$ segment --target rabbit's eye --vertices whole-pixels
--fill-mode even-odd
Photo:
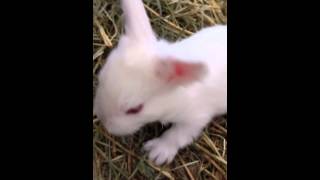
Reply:
[[[136,114],[140,112],[143,108],[143,104],[139,104],[138,106],[131,108],[126,111],[126,114]]]

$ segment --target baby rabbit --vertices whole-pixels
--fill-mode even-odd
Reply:
[[[98,76],[99,83],[94,101],[94,111],[109,133],[120,136],[132,134],[148,123],[159,121],[164,124],[172,123],[172,127],[165,132],[162,136],[149,141],[144,145],[144,149],[149,152],[149,159],[153,161],[158,165],[171,162],[179,150],[190,144],[199,136],[206,125],[210,122],[213,117],[227,113],[227,25],[217,25],[203,29],[186,39],[173,43],[157,39],[154,33],[141,0],[122,0],[121,5],[125,20],[125,34],[121,36],[117,47],[110,53],[104,66]]]

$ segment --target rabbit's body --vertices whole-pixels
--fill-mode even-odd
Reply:
[[[153,32],[141,0],[122,0],[122,6],[126,20],[126,34],[122,35],[118,45],[109,55],[106,63],[99,74],[99,82],[94,103],[94,111],[110,133],[117,135],[126,135],[134,133],[146,124],[158,120],[165,124],[173,123],[172,127],[165,132],[161,137],[150,140],[145,144],[144,149],[149,151],[149,158],[160,164],[172,161],[179,149],[185,147],[198,137],[205,126],[210,122],[213,117],[227,112],[227,26],[219,25],[202,29],[190,37],[174,43],[156,39]]]
[[[183,86],[170,93],[165,97],[161,97],[158,101],[159,106],[165,105],[166,109],[164,114],[163,117],[159,118],[163,123],[168,122],[186,121],[189,118],[179,117],[184,115],[188,116],[189,112],[194,112],[194,114],[206,114],[209,112],[208,116],[212,116],[226,113],[227,109],[227,26],[217,25],[212,27],[208,27],[203,29],[189,37],[180,41],[173,43],[168,42],[165,40],[160,40],[158,47],[162,55],[170,56],[174,55],[177,59],[183,59],[187,61],[202,62],[206,64],[208,68],[208,73],[203,79],[188,86]],[[171,111],[173,113],[167,113]]]

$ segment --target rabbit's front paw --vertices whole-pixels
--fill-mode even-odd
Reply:
[[[178,151],[178,149],[175,145],[171,144],[164,139],[158,138],[154,138],[156,139],[149,140],[144,146],[144,150],[148,151],[149,153],[149,159],[153,161],[156,165],[160,165],[164,163],[164,162],[169,163],[173,160]]]

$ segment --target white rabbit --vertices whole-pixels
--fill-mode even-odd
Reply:
[[[94,102],[94,111],[110,133],[119,136],[132,134],[148,123],[159,121],[164,124],[169,123],[174,124],[162,136],[148,141],[143,148],[149,152],[149,159],[154,161],[158,165],[171,162],[179,150],[192,143],[201,133],[204,127],[216,116],[221,115],[227,112],[227,25],[217,25],[203,29],[186,39],[173,43],[157,39],[153,31],[141,0],[122,0],[121,3],[125,19],[125,34],[121,36],[118,45],[109,55],[106,63],[100,72],[98,78],[99,82]]]

